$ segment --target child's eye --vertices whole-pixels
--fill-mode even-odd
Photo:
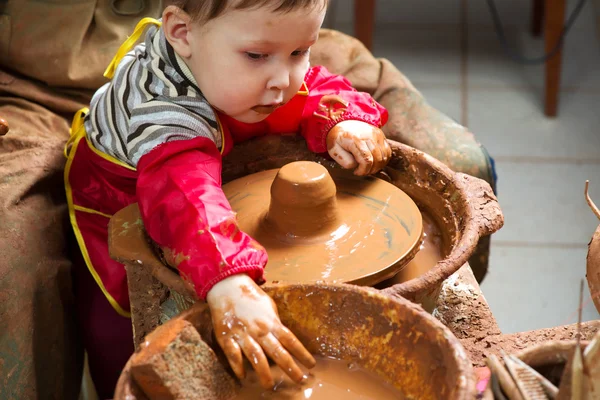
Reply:
[[[291,54],[293,57],[304,56],[308,54],[309,53],[309,49],[305,49],[307,50],[297,50],[291,53]]]
[[[267,54],[255,53],[249,52],[247,52],[245,53],[248,58],[252,60],[258,60],[265,59],[269,56]]]

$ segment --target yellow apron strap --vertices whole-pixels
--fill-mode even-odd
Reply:
[[[144,32],[147,26],[151,24],[161,27],[161,22],[153,18],[143,18],[137,25],[132,35],[121,45],[112,61],[104,73],[104,76],[109,79],[112,79],[118,65],[124,56],[133,48]]]
[[[68,159],[70,148],[75,141],[82,133],[85,134],[84,124],[84,120],[85,116],[89,112],[89,108],[85,107],[76,112],[76,114],[74,115],[70,131],[70,137],[65,145],[64,150],[64,156]]]

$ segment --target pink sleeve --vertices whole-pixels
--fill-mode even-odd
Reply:
[[[266,251],[253,239],[238,229],[236,218],[221,188],[221,156],[215,145],[210,139],[200,137],[195,139],[170,142],[159,146],[141,158],[138,164],[137,196],[143,221],[148,234],[158,245],[171,251],[182,278],[192,284],[199,298],[203,299],[214,284],[231,275],[245,273],[258,283],[263,283],[263,271],[267,261]]]
[[[368,93],[360,92],[353,88],[348,80],[340,75],[332,75],[325,67],[319,66],[310,69],[306,75],[305,82],[309,92],[302,115],[300,128],[310,150],[317,153],[327,153],[326,140],[329,130],[338,123],[345,120],[359,120],[380,128],[387,122],[388,116],[387,110],[373,99]]]

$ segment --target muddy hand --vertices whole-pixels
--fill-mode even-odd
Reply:
[[[354,175],[364,175],[373,174],[384,168],[390,160],[392,153],[391,149],[382,130],[364,122],[353,120],[347,120],[336,124],[329,132],[327,138],[327,149],[331,157],[343,167],[347,169],[355,169]]]
[[[263,387],[269,389],[273,388],[274,382],[265,353],[295,382],[301,382],[304,378],[304,373],[293,360],[292,355],[308,368],[314,367],[316,361],[296,337],[281,323],[273,300],[245,274],[240,274],[229,277],[218,283],[208,292],[207,301],[210,308],[217,341],[223,350],[234,372],[240,380],[246,376],[242,360],[244,356],[248,359],[256,372]]]

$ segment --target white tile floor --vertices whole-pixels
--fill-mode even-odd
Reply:
[[[563,75],[558,117],[550,120],[543,115],[543,66],[524,66],[513,62],[505,56],[493,29],[491,18],[485,0],[378,0],[374,52],[376,56],[389,58],[421,90],[431,104],[470,128],[497,161],[499,200],[505,215],[505,227],[493,237],[489,273],[481,287],[503,331],[509,333],[576,322],[579,282],[585,275],[585,260],[588,242],[598,223],[585,202],[583,192],[585,179],[591,180],[591,196],[600,204],[600,49],[593,6],[589,0],[566,40],[563,59]],[[529,36],[530,2],[519,0],[496,0],[510,43],[530,57],[541,55],[544,40]],[[352,0],[336,0],[333,4],[330,27],[352,34]],[[586,286],[583,320],[599,319]],[[576,0],[569,0],[569,10],[573,10]]]

